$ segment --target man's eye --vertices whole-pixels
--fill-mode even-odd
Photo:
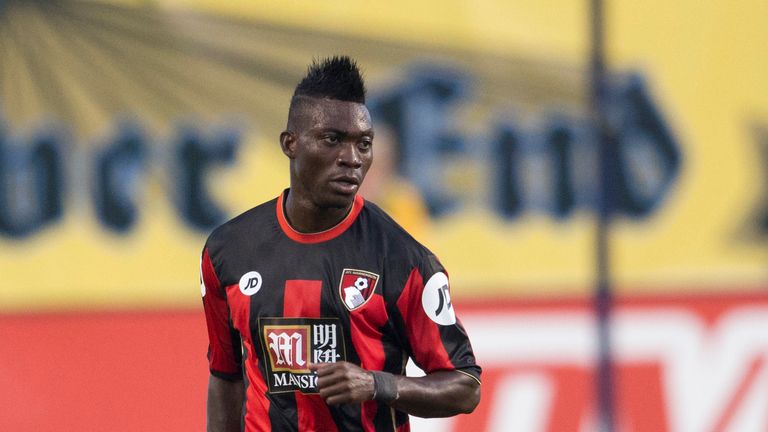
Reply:
[[[359,144],[359,148],[363,150],[367,150],[371,148],[373,142],[365,140],[367,141],[361,141]]]
[[[323,138],[324,140],[325,141],[329,143],[335,144],[339,142],[339,137],[336,135],[328,135]]]

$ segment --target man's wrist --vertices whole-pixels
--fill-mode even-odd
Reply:
[[[394,374],[381,371],[371,371],[374,383],[374,387],[372,399],[389,405],[395,402],[399,397],[399,393],[397,387],[397,380]]]

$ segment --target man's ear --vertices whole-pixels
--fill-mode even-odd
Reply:
[[[297,138],[295,134],[289,131],[283,131],[280,135],[280,142],[281,148],[284,154],[290,159],[294,159],[296,152]]]

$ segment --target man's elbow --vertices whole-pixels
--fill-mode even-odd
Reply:
[[[475,382],[470,391],[468,391],[464,398],[463,396],[460,401],[460,405],[458,408],[459,412],[464,414],[468,414],[472,413],[480,402],[481,394],[480,385]]]

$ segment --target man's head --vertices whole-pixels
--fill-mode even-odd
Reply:
[[[359,69],[349,57],[333,57],[320,61],[314,61],[309,67],[307,74],[297,86],[291,101],[286,129],[280,136],[282,150],[290,158],[291,191],[297,199],[307,200],[314,206],[320,208],[344,208],[349,207],[372,162],[373,131],[369,112],[365,106],[365,88]]]

